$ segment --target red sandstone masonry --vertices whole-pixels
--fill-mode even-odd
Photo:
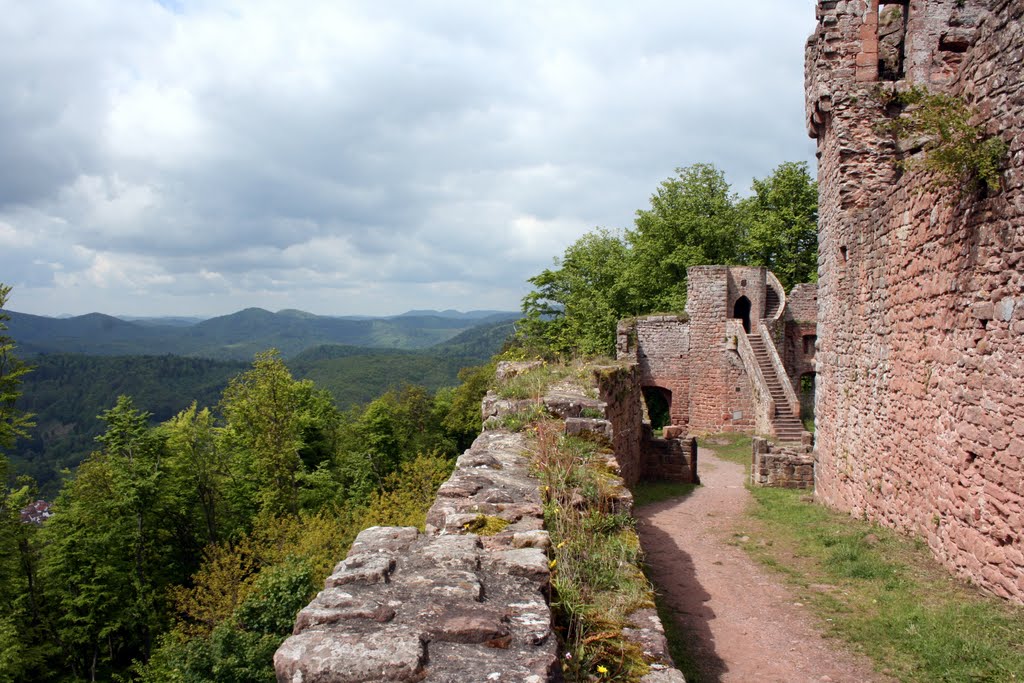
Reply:
[[[828,504],[923,537],[942,563],[999,595],[1024,603],[1024,190],[1024,0],[995,0],[986,6],[976,0],[914,0],[910,5],[906,43],[907,80],[961,95],[981,113],[976,122],[1009,143],[1010,153],[1003,191],[988,199],[958,199],[952,190],[939,195],[921,191],[927,176],[918,171],[900,176],[894,170],[891,141],[872,129],[884,115],[870,95],[875,82],[862,82],[872,10],[866,1],[818,2],[819,26],[807,45],[807,123],[819,146],[819,303],[816,495]]]

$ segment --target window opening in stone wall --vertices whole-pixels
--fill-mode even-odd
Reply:
[[[905,49],[907,20],[909,9],[909,0],[883,1],[879,5],[878,30],[878,56],[879,64],[878,71],[880,80],[896,81],[902,79],[905,74]]]
[[[745,296],[740,296],[734,304],[733,314],[733,318],[742,320],[745,332],[749,334],[751,331],[751,321],[750,317],[751,307],[751,301]]]
[[[815,346],[817,337],[813,334],[809,334],[807,335],[803,335],[802,339],[803,345],[803,351],[804,355],[809,355],[813,354],[815,350]]]
[[[846,246],[841,246],[840,248],[840,252],[843,263],[846,263],[848,259],[848,250]]]
[[[814,413],[816,373],[810,372],[800,376],[799,396],[801,408],[801,419],[806,430],[812,432],[814,431]]]
[[[652,430],[660,430],[671,423],[671,408],[672,392],[661,387],[649,386],[641,389],[651,423]]]

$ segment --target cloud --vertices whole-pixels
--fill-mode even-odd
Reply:
[[[739,192],[784,160],[810,160],[813,149],[802,126],[802,45],[814,22],[813,2],[701,4],[582,2],[474,2],[469,0],[381,3],[310,1],[299,6],[267,0],[180,1],[100,0],[79,4],[38,0],[8,5],[0,32],[0,92],[7,93],[0,124],[0,279],[15,286],[12,308],[39,313],[218,314],[253,305],[338,313],[395,313],[410,308],[516,308],[530,278],[594,225],[627,228],[656,186],[677,167],[708,160],[721,167]]]

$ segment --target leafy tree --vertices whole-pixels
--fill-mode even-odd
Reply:
[[[676,169],[676,176],[663,181],[650,200],[650,209],[637,211],[634,230],[628,230],[625,237],[632,250],[625,277],[635,308],[644,312],[682,310],[685,305],[687,267],[702,265],[738,263],[742,229],[736,209],[736,199],[722,172],[710,164],[699,163],[689,167]]]
[[[548,269],[528,281],[535,287],[523,300],[524,319],[517,341],[532,355],[614,354],[616,323],[622,318],[659,311],[681,311],[685,308],[687,268],[702,265],[765,265],[774,271],[785,286],[816,279],[816,186],[803,163],[783,163],[767,179],[753,181],[754,196],[741,200],[732,192],[721,171],[707,163],[676,169],[676,175],[662,182],[650,201],[650,208],[638,211],[633,229],[626,231],[624,240],[602,227],[585,235],[568,248],[555,269]]]
[[[168,586],[184,581],[190,570],[175,528],[180,514],[171,504],[164,465],[166,454],[163,436],[148,426],[148,414],[136,409],[131,399],[122,395],[114,407],[100,415],[109,427],[99,440],[103,448],[85,461],[54,504],[54,514],[42,530],[47,544],[42,568],[51,601],[59,615],[56,628],[66,661],[76,675],[94,680],[104,672],[117,671],[136,657],[148,657],[153,637],[165,628],[163,602]]]
[[[19,481],[15,487],[10,487],[8,461],[3,451],[13,446],[16,438],[24,436],[33,424],[30,416],[17,407],[22,379],[30,369],[14,355],[15,342],[3,332],[10,317],[4,310],[11,288],[0,283],[0,681],[28,680],[40,669],[43,648],[38,645],[42,624],[37,568],[38,548],[35,537],[35,528],[21,522],[20,511],[33,499],[34,487],[30,481]]]
[[[299,476],[303,469],[303,454],[312,462],[321,460],[333,450],[333,425],[325,424],[334,420],[332,403],[326,393],[314,390],[312,383],[295,381],[276,350],[257,354],[251,370],[231,380],[222,397],[221,410],[226,420],[225,445],[233,451],[234,479],[243,486],[235,489],[234,502],[243,508],[255,505],[256,511],[271,515],[299,512]]]
[[[624,271],[629,255],[627,246],[617,234],[600,228],[583,236],[567,249],[561,260],[556,259],[557,270],[547,269],[528,281],[537,288],[523,299],[523,310],[527,317],[522,323],[524,337],[531,343],[565,356],[575,352],[587,355],[614,353],[614,336],[608,332],[625,313],[633,308],[623,281]]]
[[[753,180],[754,195],[741,200],[738,207],[746,228],[742,259],[747,264],[765,266],[775,274],[787,290],[800,283],[817,281],[817,216],[818,194],[817,185],[804,162],[786,162],[777,167],[769,178]]]

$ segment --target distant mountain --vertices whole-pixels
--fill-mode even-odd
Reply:
[[[292,357],[311,347],[327,344],[337,344],[377,348],[414,349],[426,348],[447,340],[479,324],[512,319],[519,314],[484,311],[463,314],[451,311],[430,314],[413,312],[388,318],[342,318],[317,315],[297,310],[285,310],[275,313],[259,308],[250,308],[232,314],[189,323],[187,318],[153,319],[130,321],[97,313],[61,319],[10,312],[9,329],[22,354],[80,353],[94,355],[174,355],[231,360],[250,360],[255,353],[274,347],[286,357]]]
[[[188,327],[196,324],[206,319],[202,317],[174,316],[151,317],[133,316],[115,316],[125,321],[147,326],[159,326]],[[62,316],[65,318],[73,316]]]
[[[39,482],[44,497],[52,497],[59,487],[61,469],[74,467],[96,447],[95,437],[103,432],[104,424],[96,416],[114,405],[119,394],[131,395],[140,409],[153,413],[153,421],[164,421],[196,400],[200,406],[214,407],[229,379],[250,367],[251,355],[244,362],[169,355],[89,355],[46,352],[29,360],[36,368],[24,378],[19,406],[36,414],[37,425],[26,439],[19,439],[10,455],[15,474],[29,474]],[[497,352],[513,329],[513,321],[493,322],[458,331],[458,327],[444,327],[438,316],[404,316],[406,338],[426,338],[442,330],[449,338],[430,347],[413,350],[332,344],[313,345],[286,361],[295,378],[311,379],[317,386],[329,390],[342,409],[370,401],[386,391],[407,384],[419,384],[431,390],[458,384],[457,374],[462,367],[484,364]],[[256,308],[215,320],[199,333],[202,341],[221,335],[223,342],[244,335],[239,330],[257,331],[291,317],[285,311],[274,314]],[[109,335],[132,335],[155,346],[149,335],[155,329],[100,315],[78,316],[79,330],[89,329],[96,335],[95,345],[112,344]],[[14,314],[19,324],[17,334],[42,336],[57,319]],[[402,334],[401,325],[376,330],[376,334]],[[375,318],[364,333],[374,333],[373,326],[388,321]],[[29,345],[17,337],[21,356]],[[89,346],[81,338],[78,345]],[[305,316],[292,316],[300,322]],[[427,324],[443,326],[428,329]]]
[[[518,318],[521,314],[517,312],[490,310],[475,310],[464,312],[451,309],[447,309],[443,311],[431,310],[412,310],[395,317],[412,316],[429,316],[449,318],[464,320],[477,320],[488,318],[502,317],[506,319],[513,318]]]

